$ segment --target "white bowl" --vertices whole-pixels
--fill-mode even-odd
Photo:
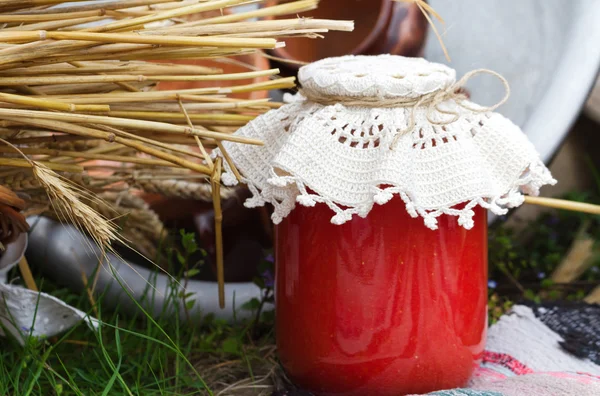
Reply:
[[[548,162],[559,147],[579,113],[594,83],[600,63],[600,1],[596,0],[453,0],[428,0],[446,22],[440,29],[452,60],[450,64],[461,76],[472,69],[485,68],[494,70],[505,76],[511,85],[511,99],[498,111],[522,127],[539,152],[543,160]],[[503,96],[502,85],[489,76],[479,76],[470,81],[467,85],[475,102],[482,104],[493,104]],[[435,35],[430,30],[424,56],[433,61],[447,63]]]

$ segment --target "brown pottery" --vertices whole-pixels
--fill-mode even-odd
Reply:
[[[325,58],[346,55],[372,55],[384,53],[407,56],[420,56],[424,44],[428,23],[416,5],[396,2],[392,0],[322,0],[317,9],[303,14],[300,16],[323,19],[351,20],[355,22],[355,28],[353,32],[327,32],[324,39],[313,39],[299,38],[286,40],[286,46],[271,51],[276,56],[290,61],[311,62]],[[290,63],[285,63],[281,66],[292,72],[296,71],[301,65]],[[278,0],[267,0],[266,5],[276,5]],[[294,17],[288,15],[268,18],[287,19]]]

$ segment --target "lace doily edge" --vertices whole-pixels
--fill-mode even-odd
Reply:
[[[369,214],[374,204],[384,205],[397,195],[402,199],[410,216],[414,218],[422,217],[426,226],[433,231],[437,229],[437,218],[442,215],[457,216],[458,224],[466,229],[471,229],[474,225],[474,213],[473,208],[478,205],[489,210],[496,215],[505,215],[509,209],[520,206],[524,201],[524,195],[538,196],[541,187],[545,185],[553,185],[557,183],[541,160],[537,160],[524,167],[521,177],[515,181],[507,191],[497,196],[482,196],[463,200],[437,208],[425,208],[414,203],[405,188],[392,185],[383,189],[375,186],[372,201],[364,204],[348,207],[317,194],[312,194],[307,191],[308,186],[299,178],[294,176],[278,176],[268,180],[269,185],[262,188],[243,176],[241,182],[247,185],[252,195],[244,204],[248,208],[262,207],[267,203],[274,205],[274,211],[271,217],[274,224],[279,224],[295,207],[296,203],[306,207],[313,207],[318,203],[324,203],[335,213],[331,220],[332,224],[341,225],[352,219],[352,216],[357,215],[364,218]],[[222,176],[222,181],[225,185],[232,186],[239,183],[233,175],[228,165],[224,163],[225,172]],[[464,205],[460,210],[454,207]]]

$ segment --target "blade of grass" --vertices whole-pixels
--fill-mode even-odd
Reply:
[[[167,338],[176,351],[191,369],[200,381],[210,396],[214,396],[214,393],[210,389],[196,369],[194,365],[182,354],[180,349],[178,346],[169,335],[156,321],[140,304],[134,297],[131,293],[129,289],[123,284],[121,279],[116,272],[115,268],[111,265],[109,265],[110,270],[114,277],[121,287],[123,291],[127,294],[130,299],[144,314],[149,321],[159,330],[161,334]]]
[[[129,389],[125,384],[119,372],[122,362],[122,352],[119,333],[118,322],[116,327],[115,325],[115,338],[117,353],[118,361],[116,366],[114,366],[110,357],[103,345],[100,336],[101,347],[107,361],[111,366],[114,370],[113,374],[106,385],[105,389],[102,393],[102,396],[108,396],[118,378],[127,392],[131,395],[133,395]]]

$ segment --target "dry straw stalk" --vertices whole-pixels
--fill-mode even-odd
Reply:
[[[242,144],[263,144],[257,140],[234,136],[232,132],[257,116],[279,105],[264,99],[232,97],[272,89],[289,89],[295,86],[294,78],[277,78],[278,69],[259,70],[233,59],[229,62],[246,68],[242,71],[224,72],[218,61],[231,56],[254,54],[283,45],[283,37],[317,37],[331,30],[352,31],[353,22],[298,18],[296,14],[316,8],[319,0],[286,1],[266,7],[263,0],[111,0],[91,3],[69,0],[0,0],[0,139],[0,183],[29,195],[28,204],[35,213],[49,208],[64,219],[74,222],[100,245],[109,248],[111,241],[120,240],[117,225],[108,219],[114,218],[100,201],[131,190],[213,201],[216,215],[220,300],[224,302],[220,199],[232,191],[220,188],[221,162],[210,159],[211,149],[226,141]],[[148,208],[120,206],[116,200],[110,202],[119,217],[128,213],[132,220],[120,224],[122,233],[149,255],[162,228],[156,218],[149,215]],[[195,88],[160,90],[159,82],[194,82]],[[273,16],[290,15],[288,20],[256,21],[251,19]],[[252,4],[258,8],[233,11],[233,7]],[[195,59],[199,64],[181,64],[180,59]],[[233,161],[224,150],[226,162],[235,169]]]

